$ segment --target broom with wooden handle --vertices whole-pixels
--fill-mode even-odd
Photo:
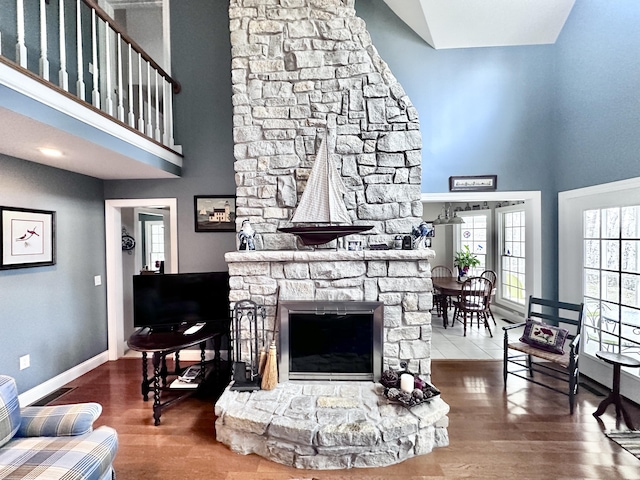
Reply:
[[[275,388],[278,382],[277,361],[277,353],[276,348],[275,341],[273,341],[269,347],[269,351],[267,357],[263,375],[261,385],[262,390],[271,390]]]

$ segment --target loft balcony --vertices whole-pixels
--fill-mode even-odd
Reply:
[[[182,164],[181,146],[174,144],[173,97],[180,92],[180,84],[168,74],[92,0],[2,0],[0,21],[0,153],[103,179],[129,179],[174,178],[181,176]],[[59,156],[47,156],[42,151],[43,147],[60,152]]]

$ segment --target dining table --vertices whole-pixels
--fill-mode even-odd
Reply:
[[[442,308],[443,324],[444,328],[446,329],[448,325],[448,313],[449,297],[460,297],[462,290],[463,282],[459,281],[456,277],[432,277],[432,282],[434,290],[438,293]]]

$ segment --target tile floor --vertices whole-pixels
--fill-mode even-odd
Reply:
[[[437,316],[434,311],[432,315],[432,346],[431,359],[469,359],[482,360],[503,358],[503,332],[502,327],[511,323],[504,320],[505,316],[497,311],[494,311],[497,326],[490,320],[489,322],[493,336],[492,338],[484,325],[478,326],[475,320],[472,326],[467,325],[467,336],[463,336],[463,324],[457,321],[453,327],[444,328],[441,317]],[[449,312],[450,323],[453,315],[452,308]],[[516,337],[515,333],[509,336]]]

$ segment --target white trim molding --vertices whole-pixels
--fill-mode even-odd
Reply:
[[[580,303],[583,298],[583,229],[583,212],[588,209],[595,209],[626,205],[640,205],[640,177],[561,192],[558,195],[558,268],[559,298],[564,301]],[[581,373],[605,385],[611,385],[611,367],[590,354],[581,355],[580,365]],[[622,395],[636,402],[640,402],[640,381],[638,377],[623,370],[620,390]],[[582,351],[586,342],[582,340]]]
[[[116,360],[124,355],[125,350],[124,327],[124,304],[121,236],[121,208],[147,207],[167,207],[169,212],[170,236],[171,240],[170,251],[170,264],[166,271],[176,273],[178,272],[178,253],[177,198],[156,198],[154,199],[117,199],[105,201],[106,258],[107,304],[108,334],[108,344],[109,360]]]
[[[105,351],[66,371],[23,393],[19,395],[19,399],[20,407],[22,408],[27,406],[60,388],[70,382],[71,382],[108,361],[108,352]]]

